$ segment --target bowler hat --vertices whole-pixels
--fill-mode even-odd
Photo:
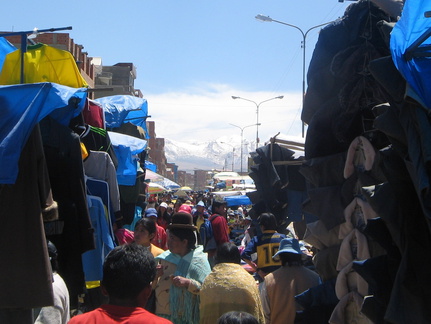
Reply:
[[[187,229],[195,231],[197,228],[193,223],[193,218],[191,214],[186,212],[176,212],[172,217],[171,223],[167,226],[167,229],[175,228],[182,229]]]

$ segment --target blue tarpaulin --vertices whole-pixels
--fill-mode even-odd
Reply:
[[[137,156],[140,153],[145,149],[147,145],[146,141],[135,137],[119,133],[113,132],[108,132],[113,148],[118,160],[117,175],[117,180],[119,185],[131,186],[135,185],[139,163],[139,160]]]
[[[395,25],[391,33],[390,46],[392,57],[396,67],[406,80],[411,90],[413,90],[419,102],[426,108],[431,109],[431,46],[431,18],[426,17],[425,12],[431,12],[431,1],[427,0],[406,0],[404,6],[401,18]]]
[[[157,172],[157,165],[149,161],[145,161],[145,168],[150,170],[154,172]]]
[[[0,37],[0,71],[1,71],[6,55],[16,50],[16,47],[15,47],[7,40],[3,37]]]
[[[224,197],[224,199],[226,202],[228,207],[232,206],[247,205],[251,205],[252,203],[250,199],[247,195],[240,195],[236,196],[230,196]]]
[[[76,116],[82,111],[87,93],[85,88],[78,89],[60,85],[53,83],[34,83],[32,84],[26,84],[6,86],[0,86],[0,169],[0,183],[5,184],[14,184],[18,174],[18,163],[21,152],[31,132],[36,124],[45,117],[49,115],[63,125],[68,125],[71,119]]]
[[[146,119],[148,116],[148,104],[146,99],[141,98],[128,95],[115,95],[113,96],[109,96],[96,99],[94,101],[102,105],[105,116],[106,127],[111,129],[120,127],[123,123],[129,122],[144,129],[147,139],[148,137],[148,132],[146,126]]]

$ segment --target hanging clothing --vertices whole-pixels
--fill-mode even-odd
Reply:
[[[29,135],[36,124],[47,115],[56,115],[52,117],[63,125],[67,125],[74,114],[79,114],[81,106],[74,103],[87,94],[80,89],[75,89],[51,83],[39,83],[37,84],[31,84],[8,86],[0,87],[0,97],[3,98],[2,103],[2,114],[0,120],[0,166],[0,183],[13,184],[18,174],[18,161],[20,157],[20,153],[27,140]]]
[[[99,151],[103,151],[109,154],[115,167],[117,168],[118,162],[116,155],[112,146],[110,138],[108,133],[105,129],[94,127],[89,125],[85,125],[85,130],[80,136],[82,142],[84,143],[87,150]]]
[[[92,288],[99,285],[103,277],[103,263],[106,256],[115,246],[111,232],[111,227],[108,221],[104,205],[100,197],[88,195],[87,198],[88,204],[92,225],[95,231],[95,235],[96,249],[83,253],[82,256],[83,268],[85,276],[85,280],[87,283],[87,288]],[[92,282],[90,287],[88,282]]]
[[[89,150],[89,156],[83,161],[85,175],[94,178],[108,182],[109,189],[109,193],[111,205],[114,213],[120,211],[120,196],[117,178],[116,175],[116,170],[111,158],[108,153],[101,151],[93,151]]]
[[[102,201],[106,212],[105,215],[107,223],[108,222],[110,233],[113,239],[114,237],[112,225],[115,221],[115,216],[112,210],[112,206],[110,198],[109,188],[109,184],[105,181],[92,178],[86,177],[87,194],[99,197]]]
[[[88,99],[87,100],[85,106],[82,112],[83,120],[85,124],[90,125],[94,127],[105,129],[105,125],[104,114],[103,108],[99,104],[92,100]]]
[[[30,134],[21,154],[18,165],[19,171],[15,184],[9,185],[0,184],[0,217],[2,225],[0,229],[0,256],[3,261],[0,279],[0,308],[20,309],[29,309],[51,305],[53,302],[52,275],[45,235],[43,227],[42,210],[52,204],[46,201],[50,196],[51,187],[45,160],[40,133],[38,124],[30,133]]]
[[[75,59],[69,51],[62,50],[51,46],[39,43],[39,44],[27,46],[27,50],[24,54],[24,82],[21,82],[21,49],[17,50],[7,55],[4,62],[3,68],[0,75],[0,84],[5,85],[25,83],[51,82],[75,88],[88,87],[87,83],[81,75],[76,64]]]
[[[95,248],[94,239],[94,234],[87,205],[82,158],[79,136],[66,126],[60,124],[49,117],[40,122],[45,155],[54,199],[59,205],[59,219],[65,222],[62,234],[49,236],[48,239],[55,244],[59,252],[59,273],[66,283],[71,296],[70,301],[72,306],[77,306],[77,296],[84,292],[85,282],[81,254]]]

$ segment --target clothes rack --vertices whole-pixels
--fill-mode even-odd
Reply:
[[[303,164],[305,160],[303,159],[294,160],[290,161],[273,161],[273,145],[276,144],[288,149],[298,151],[304,151],[304,144],[298,142],[280,139],[276,138],[280,133],[280,132],[275,135],[275,136],[270,138],[270,157],[273,162],[274,166],[281,165],[301,165]]]

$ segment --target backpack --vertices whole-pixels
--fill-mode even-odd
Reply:
[[[205,222],[201,224],[199,233],[200,237],[200,242],[203,246],[204,253],[205,252],[216,249],[217,245],[213,234],[213,230],[211,221],[208,218],[203,221]]]

